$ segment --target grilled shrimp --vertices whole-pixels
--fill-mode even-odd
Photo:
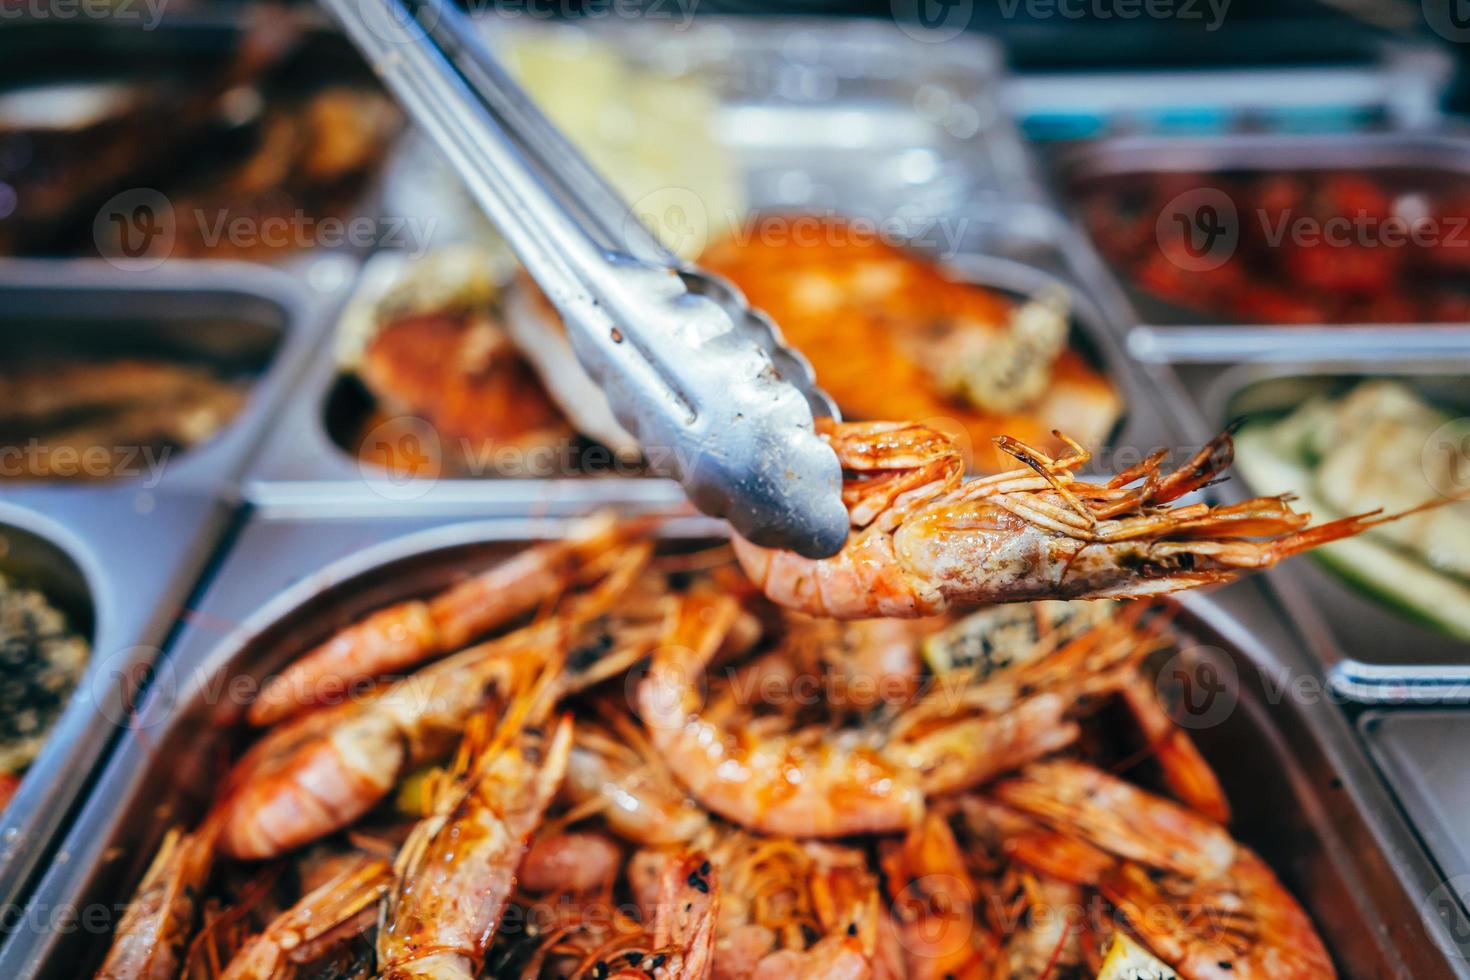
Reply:
[[[268,980],[289,975],[293,965],[313,962],[331,948],[362,933],[376,921],[378,903],[391,882],[391,867],[384,860],[358,855],[338,874],[300,899],[295,905],[277,917],[260,933],[251,938],[230,960],[218,980]]]
[[[598,892],[610,887],[617,877],[623,861],[623,850],[611,837],[595,832],[550,830],[544,828],[531,843],[520,868],[519,881],[522,888],[531,894],[550,894],[561,893],[579,895]]]
[[[880,845],[880,860],[892,906],[892,915],[905,955],[905,973],[909,980],[937,980],[944,977],[972,977],[984,966],[985,954],[995,952],[976,945],[983,939],[976,913],[979,896],[956,838],[942,815],[932,811],[902,839],[885,841]]]
[[[1135,658],[1149,649],[1125,622],[1118,632],[1084,636],[1060,653],[1060,660],[1042,659],[1022,673],[993,677],[984,683],[959,689],[939,688],[900,713],[889,726],[773,732],[747,725],[744,731],[724,720],[725,711],[705,712],[698,692],[703,673],[736,611],[729,597],[683,596],[668,637],[655,652],[649,671],[637,690],[638,706],[650,739],[676,777],[702,805],[734,823],[766,833],[808,837],[829,837],[900,830],[914,825],[922,815],[925,796],[970,788],[1073,743],[1080,731],[1068,714],[1081,696],[1113,690],[1136,667]]]
[[[563,779],[572,741],[571,716],[563,716],[548,733],[537,725],[552,705],[554,676],[549,671],[535,686],[520,695],[492,735],[485,715],[472,720],[449,776],[438,789],[433,809],[415,828],[394,862],[395,883],[388,895],[378,936],[378,966],[385,980],[476,978],[497,929],[530,839]]]
[[[248,723],[260,727],[272,725],[310,706],[342,697],[360,682],[416,665],[436,655],[453,651],[537,608],[568,588],[586,563],[610,551],[635,525],[619,525],[606,514],[590,518],[572,531],[566,539],[534,546],[425,600],[411,600],[388,606],[345,628],[286,667],[266,682],[247,712]],[[647,551],[635,548],[634,554],[647,558]]]
[[[1158,874],[1136,863],[1126,863],[1099,884],[1103,895],[1116,906],[1126,925],[1161,959],[1187,977],[1202,980],[1325,980],[1336,976],[1333,963],[1306,914],[1257,856],[1240,846],[1233,862],[1221,876],[1207,880]]]
[[[1228,978],[1291,980],[1335,977],[1334,967],[1306,914],[1261,861],[1210,820],[1084,764],[1064,759],[1036,764],[992,789],[993,797],[1045,823],[1089,857],[1073,865],[1077,882],[1095,886],[1119,911],[1123,924],[1160,958],[1186,976],[1212,980]],[[1039,855],[1039,848],[1012,850],[1017,860]],[[1066,873],[1053,854],[1044,858],[1052,872]]]
[[[866,855],[857,849],[799,842],[785,837],[758,837],[727,825],[715,824],[699,837],[698,845],[720,877],[721,895],[713,943],[715,980],[768,980],[796,976],[816,978],[870,977],[880,921],[877,880],[867,865]],[[646,850],[635,856],[633,867],[639,868],[645,884],[635,889],[647,904],[648,878],[666,880],[677,857],[665,852]]]
[[[551,913],[552,921],[529,932],[536,942],[527,958],[524,943],[507,943],[486,975],[519,977],[523,980],[552,977],[558,980],[700,980],[709,975],[713,954],[714,927],[721,900],[718,873],[705,853],[684,849],[677,852],[642,852],[657,860],[646,862],[636,858],[628,867],[632,889],[640,897],[641,917],[634,917],[630,909],[611,903],[610,892],[599,891],[596,896],[608,904],[586,904],[573,900],[538,907]],[[575,899],[576,895],[562,891],[561,899]]]
[[[1188,734],[1176,724],[1160,700],[1157,687],[1140,674],[1123,685],[1119,693],[1140,730],[1149,754],[1158,765],[1164,782],[1171,794],[1191,808],[1219,824],[1227,824],[1230,819],[1230,805],[1218,778]]]
[[[476,646],[434,664],[364,700],[322,709],[291,720],[267,733],[239,760],[226,782],[221,808],[220,851],[234,858],[253,859],[272,857],[350,825],[384,799],[408,769],[450,750],[468,718],[492,696],[508,697],[542,655],[509,649],[507,640]]]
[[[1025,467],[965,482],[963,461],[950,438],[922,425],[898,423],[836,423],[823,418],[817,427],[851,476],[842,488],[853,530],[839,554],[819,561],[734,539],[737,555],[750,578],[776,603],[814,615],[845,619],[883,616],[908,618],[938,614],[954,603],[983,604],[1057,598],[1145,597],[1226,581],[1248,570],[1269,567],[1289,556],[1400,516],[1357,515],[1306,528],[1310,515],[1293,511],[1286,497],[1263,497],[1228,506],[1192,505],[1168,509],[1169,504],[1215,479],[1232,461],[1230,432],[1224,432],[1175,473],[1161,474],[1162,451],[1102,484],[1079,482],[1074,473],[1090,456],[1073,442],[1071,455],[1058,459],[1004,436],[996,444]]]
[[[574,806],[569,816],[579,819],[599,814],[614,833],[637,844],[668,846],[692,841],[708,825],[707,813],[688,797],[643,732],[624,712],[611,713],[606,728],[594,723],[578,724],[563,791]]]
[[[991,795],[1000,802],[1032,816],[1063,834],[1075,836],[1102,850],[1168,872],[1201,879],[1216,878],[1232,864],[1238,847],[1227,832],[1213,821],[1084,763],[1059,759],[1034,764],[992,788]]]
[[[855,711],[869,710],[885,703],[899,704],[908,700],[918,688],[920,668],[919,638],[930,623],[885,619],[838,622],[786,611],[783,617],[784,634],[776,655],[786,662],[814,671],[822,668],[828,675],[829,700]]]
[[[189,834],[176,827],[169,830],[119,924],[110,950],[96,976],[97,980],[171,980],[178,975],[186,945],[191,938],[199,912],[198,901],[212,868],[220,822],[212,813],[197,830]]]

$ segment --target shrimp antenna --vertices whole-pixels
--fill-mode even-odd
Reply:
[[[1043,478],[1086,523],[1089,528],[1096,525],[1098,518],[1066,487],[1055,471],[1066,468],[1066,461],[1059,463],[1041,451],[1029,446],[1020,440],[1009,436],[997,436],[994,441],[999,448],[1030,468]],[[1068,443],[1081,451],[1081,447],[1067,439]],[[1064,439],[1059,433],[1053,433]]]

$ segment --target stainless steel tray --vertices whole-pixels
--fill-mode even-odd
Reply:
[[[1427,918],[1438,919],[1450,926],[1437,940],[1447,955],[1470,962],[1470,931],[1460,928],[1458,914],[1470,909],[1470,823],[1470,779],[1463,762],[1470,745],[1470,713],[1459,711],[1404,711],[1367,711],[1358,720],[1358,730],[1382,774],[1438,864],[1443,883],[1425,896],[1421,911]]]
[[[1266,574],[1323,660],[1333,687],[1340,697],[1366,703],[1470,703],[1470,644],[1414,622],[1356,590],[1308,557],[1297,558]],[[1191,428],[1191,438],[1202,439],[1244,412],[1287,406],[1263,386],[1286,379],[1346,379],[1371,376],[1397,378],[1426,391],[1438,403],[1470,404],[1470,343],[1453,356],[1421,357],[1410,351],[1370,358],[1272,359],[1230,366],[1185,364],[1152,368],[1161,392],[1172,402],[1176,415]],[[1252,491],[1242,480],[1222,488],[1224,494],[1245,497]]]
[[[248,522],[204,594],[142,708],[30,903],[28,915],[0,952],[0,975],[13,978],[76,977],[99,959],[116,919],[165,829],[174,821],[196,820],[217,775],[216,752],[231,739],[242,704],[230,702],[228,678],[267,673],[352,616],[390,600],[437,588],[461,571],[536,537],[560,532],[564,522],[508,520],[425,526],[425,520],[283,520],[264,517]],[[1417,900],[1435,886],[1432,869],[1399,819],[1339,713],[1326,701],[1280,696],[1296,679],[1316,676],[1251,583],[1211,595],[1187,597],[1181,624],[1200,644],[1195,653],[1226,682],[1194,733],[1221,775],[1237,809],[1236,832],[1266,857],[1310,909],[1347,977],[1470,975],[1464,964],[1447,961],[1429,940]],[[707,520],[680,520],[666,528],[672,538],[702,538],[718,532]]]
[[[126,491],[79,492],[70,487],[56,490],[7,494],[0,502],[0,568],[43,591],[91,641],[91,657],[83,677],[0,820],[0,909],[17,909],[28,884],[42,867],[117,733],[125,726],[131,700],[155,663],[230,510],[221,502],[198,494],[137,494]]]
[[[322,337],[328,317],[351,281],[355,265],[346,258],[321,257],[316,263],[315,289],[279,270],[250,264],[207,261],[172,261],[143,273],[92,260],[0,260],[0,357],[8,350],[53,351],[59,356],[97,351],[163,355],[219,365],[250,379],[249,399],[236,416],[212,438],[153,467],[131,466],[116,478],[82,485],[60,480],[0,480],[0,500],[16,490],[66,486],[233,495],[255,443],[285,397],[306,356]]]
[[[1214,137],[1139,137],[1097,141],[1057,155],[1054,175],[1058,196],[1065,200],[1070,186],[1083,179],[1127,173],[1214,172],[1229,170],[1298,170],[1342,167],[1358,170],[1394,168],[1444,172],[1459,178],[1470,176],[1470,136],[1452,130],[1432,132],[1372,133],[1306,136],[1237,134]],[[1328,343],[1372,348],[1390,345],[1427,352],[1461,342],[1470,324],[1415,324],[1386,328],[1381,325],[1308,325],[1238,324],[1172,306],[1132,287],[1129,276],[1100,260],[1115,283],[1118,316],[1134,324],[1129,337],[1130,352],[1140,359],[1165,362],[1198,358],[1231,359],[1287,355],[1312,356]]]
[[[547,479],[507,477],[400,478],[370,462],[359,462],[333,433],[359,430],[371,406],[356,382],[343,372],[333,343],[319,348],[248,473],[244,491],[253,503],[279,508],[315,509],[334,514],[432,513],[438,508],[472,506],[484,516],[570,513],[601,503],[646,509],[664,509],[682,504],[683,494],[673,481],[634,475],[559,476]],[[1150,405],[1153,399],[1125,358],[1118,328],[1108,322],[1071,270],[1076,242],[1067,238],[1067,226],[1053,213],[1036,205],[977,209],[957,215],[954,238],[919,244],[962,278],[1019,295],[1031,295],[1051,285],[1064,284],[1074,299],[1074,343],[1109,375],[1128,407]],[[1113,443],[1129,452],[1168,444],[1150,421],[1157,413],[1140,408],[1129,412]],[[353,303],[379,290],[407,261],[402,253],[386,252],[372,257],[364,268]]]
[[[0,347],[58,345],[64,353],[124,347],[134,353],[163,352],[223,360],[257,369],[246,406],[214,439],[152,469],[102,482],[0,481],[0,535],[13,549],[0,557],[0,568],[12,565],[49,592],[92,627],[92,654],[86,675],[11,803],[0,816],[0,907],[16,902],[45,856],[125,718],[132,686],[146,677],[231,513],[247,458],[320,332],[331,292],[309,292],[301,282],[277,270],[236,264],[172,262],[145,275],[117,270],[101,262],[17,260],[0,263]]]

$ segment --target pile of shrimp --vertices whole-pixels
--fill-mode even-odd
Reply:
[[[1157,664],[1181,650],[1170,607],[1153,603],[1051,602],[935,618],[835,621],[776,606],[742,573],[729,545],[693,550],[656,549],[649,526],[592,518],[565,540],[530,547],[436,595],[387,607],[343,628],[269,679],[245,720],[254,733],[196,826],[171,828],[120,922],[98,978],[674,978],[1094,978],[1126,954],[1136,977],[1332,978],[1333,964],[1307,916],[1262,860],[1231,836],[1222,785],[1169,711]]]

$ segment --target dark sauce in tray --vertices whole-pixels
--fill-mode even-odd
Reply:
[[[81,678],[90,654],[88,642],[74,630],[64,614],[52,605],[41,592],[25,587],[0,573],[0,780],[10,784],[34,760],[51,726],[55,723]]]

